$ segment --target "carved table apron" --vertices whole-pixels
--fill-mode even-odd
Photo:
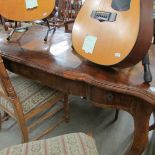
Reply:
[[[143,152],[148,141],[149,123],[150,115],[155,109],[155,93],[151,92],[150,87],[155,87],[155,78],[150,85],[143,83],[143,68],[141,63],[133,67],[125,69],[121,69],[108,68],[94,64],[82,58],[73,51],[71,47],[71,38],[70,34],[64,33],[63,29],[58,29],[46,43],[43,42],[44,33],[46,32],[46,28],[38,26],[29,29],[25,34],[19,33],[20,34],[15,33],[10,42],[5,41],[7,36],[4,32],[0,32],[0,49],[2,50],[0,53],[3,58],[5,64],[7,68],[13,72],[20,74],[27,77],[38,81],[46,85],[60,90],[67,93],[80,96],[84,96],[93,101],[94,105],[101,108],[105,108],[105,107],[125,110],[133,116],[134,122],[134,138],[131,147],[127,150],[125,154],[132,155],[139,155]],[[151,52],[155,50],[155,49],[152,45],[150,52],[151,58],[151,70],[153,75],[155,75],[155,52]]]

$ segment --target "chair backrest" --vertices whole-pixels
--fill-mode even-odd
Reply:
[[[12,85],[11,80],[10,82],[9,76],[4,65],[2,57],[0,55],[0,96],[1,96],[7,99],[13,98],[13,99],[17,98],[17,96],[13,86]]]
[[[5,100],[10,102],[9,103],[5,102],[6,104],[7,105],[3,105],[1,108],[11,116],[19,121],[20,119],[24,120],[23,110],[18,97],[12,84],[10,80],[10,78],[3,62],[3,60],[1,56],[0,57],[0,97],[2,97],[2,100],[7,99]],[[10,107],[12,107],[14,112],[10,112]]]
[[[75,19],[78,13],[81,8],[82,4],[82,0],[59,0],[58,6],[59,10],[60,17],[64,19],[64,20]]]
[[[43,19],[49,16],[53,10],[55,5],[55,0],[37,0],[36,2],[34,1],[28,0],[30,1],[20,0],[0,0],[0,14],[7,19],[15,21],[30,21]]]

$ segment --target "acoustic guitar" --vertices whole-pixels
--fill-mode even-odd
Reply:
[[[7,19],[17,21],[30,21],[43,19],[50,15],[54,8],[55,4],[55,0],[0,0],[0,14]],[[36,5],[36,6],[34,5],[35,3]],[[29,2],[30,4],[27,3]],[[28,6],[31,5],[30,7]],[[32,5],[32,9],[31,7]]]
[[[72,36],[73,46],[76,52],[85,58],[95,63],[102,65],[109,66],[128,67],[134,65],[140,61],[145,56],[148,51],[152,41],[153,29],[153,19],[152,15],[153,5],[153,0],[86,0],[76,19],[73,27]]]

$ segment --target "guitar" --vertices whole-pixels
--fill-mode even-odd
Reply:
[[[145,56],[148,51],[152,41],[153,31],[153,19],[152,14],[153,4],[152,0],[86,0],[75,21],[73,28],[72,34],[72,38],[73,46],[76,52],[85,58],[97,64],[108,66],[128,67],[137,64]]]
[[[0,14],[7,19],[17,21],[30,21],[43,19],[49,16],[53,10],[55,5],[55,0],[35,0],[36,4],[37,3],[36,7],[28,8],[26,4],[26,1],[28,0],[0,0]],[[33,1],[34,3],[34,0],[29,0],[30,2]]]

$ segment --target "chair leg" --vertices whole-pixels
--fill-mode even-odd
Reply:
[[[69,108],[68,95],[66,94],[64,98],[64,116],[65,114],[64,118],[65,116],[65,121],[68,122],[69,122],[70,117]]]
[[[9,117],[8,113],[4,112],[4,114],[5,115],[1,116],[1,121],[3,122],[8,120],[10,116]]]
[[[20,118],[18,118],[18,123],[21,131],[22,137],[22,141],[23,143],[27,143],[29,141],[28,128],[27,128],[25,120],[24,120]],[[19,115],[19,117],[20,117],[20,116]]]
[[[66,34],[67,33],[69,28],[68,29],[68,24],[66,23],[64,23],[65,29]]]
[[[25,29],[27,32],[28,28],[29,27],[21,27],[21,23],[18,25],[17,21],[15,21],[15,26],[6,39],[9,41],[10,41],[11,37],[12,37],[16,30],[20,30]],[[19,28],[19,26],[20,26],[20,27]]]
[[[0,113],[0,129],[1,131],[2,124],[2,120],[1,111]]]
[[[26,124],[26,122],[24,116],[22,112],[18,112],[18,123],[21,131],[22,137],[22,141],[23,143],[27,143],[29,141],[28,128]]]
[[[119,114],[119,109],[116,109],[114,121],[117,121]]]
[[[29,140],[28,132],[28,128],[26,124],[26,121],[24,116],[22,107],[17,97],[15,100],[12,100],[13,104],[15,107],[15,112],[18,123],[21,131],[22,137],[22,141],[23,143],[27,143]]]
[[[5,23],[5,20],[2,16],[1,18],[1,22],[4,27],[5,31],[9,30],[8,29],[8,28]]]
[[[56,27],[55,26],[51,28],[49,23],[48,19],[45,19],[42,21],[46,22],[48,29],[46,35],[44,39],[45,43],[47,41],[49,32],[53,30],[53,34],[56,30]]]

